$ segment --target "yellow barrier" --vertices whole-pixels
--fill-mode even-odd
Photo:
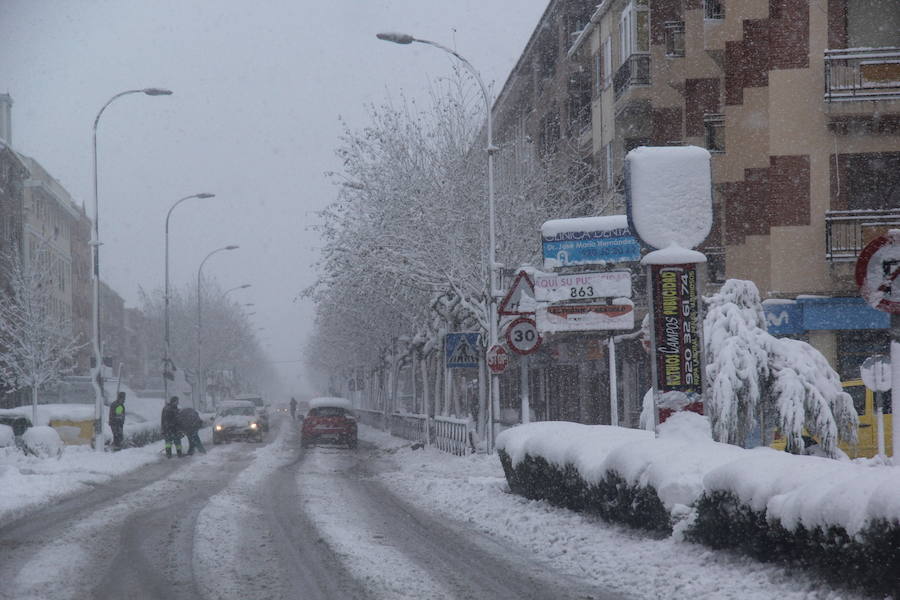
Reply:
[[[63,442],[68,445],[85,445],[92,443],[93,433],[93,420],[83,420],[79,421],[65,420],[51,420],[49,424],[52,428],[56,430]]]

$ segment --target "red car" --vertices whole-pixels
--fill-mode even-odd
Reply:
[[[352,405],[348,400],[340,398],[317,398],[310,401],[310,408],[303,421],[301,432],[301,445],[305,448],[323,441],[328,441],[335,444],[347,445],[351,449],[357,448],[357,420],[352,411]]]

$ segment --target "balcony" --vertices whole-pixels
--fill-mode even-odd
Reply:
[[[616,72],[613,78],[614,97],[617,101],[623,93],[633,85],[650,85],[650,54],[632,54],[619,68]]]
[[[833,262],[855,261],[863,248],[873,239],[885,233],[890,229],[900,228],[900,210],[895,209],[887,210],[862,210],[832,211],[826,212],[826,259]]]
[[[900,47],[880,48],[825,50],[825,101],[830,102],[847,102],[867,100],[900,100]]]

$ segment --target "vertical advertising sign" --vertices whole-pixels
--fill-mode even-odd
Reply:
[[[701,345],[699,323],[697,264],[650,265],[652,290],[654,306],[654,331],[657,389],[659,393],[678,391],[689,395],[702,394]]]

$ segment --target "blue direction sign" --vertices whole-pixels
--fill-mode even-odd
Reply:
[[[445,337],[447,368],[473,368],[478,366],[479,360],[479,351],[480,333],[448,333]]]

